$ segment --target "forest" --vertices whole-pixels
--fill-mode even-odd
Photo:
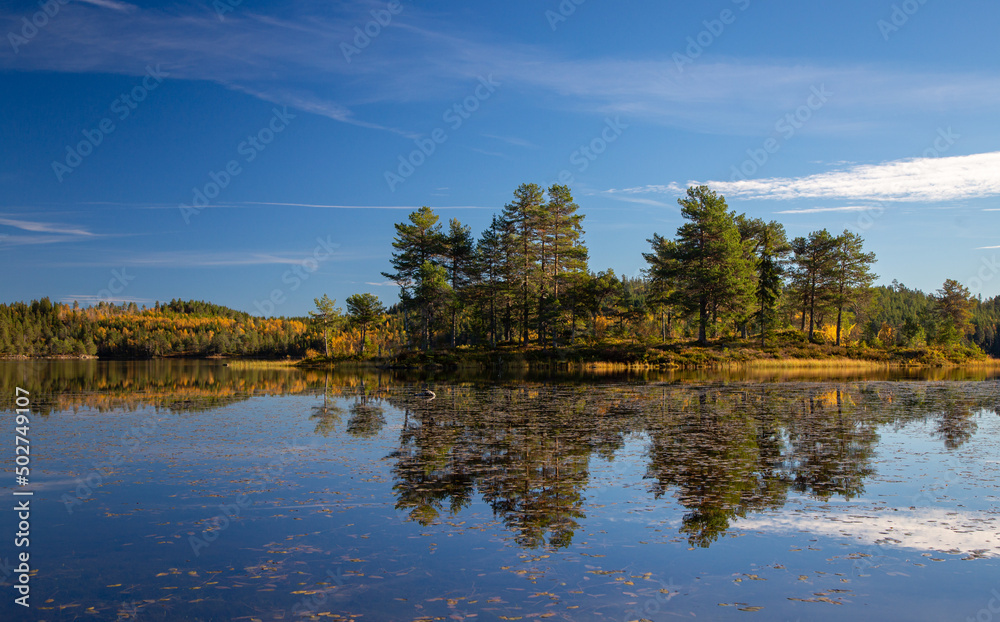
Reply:
[[[899,284],[874,286],[876,255],[865,251],[862,236],[847,230],[837,234],[823,229],[789,240],[782,224],[731,212],[724,198],[707,187],[693,187],[678,201],[685,221],[670,238],[652,232],[644,257],[646,267],[639,276],[616,275],[613,270],[591,271],[582,214],[567,186],[522,184],[478,238],[456,218],[444,224],[431,208],[421,207],[396,226],[385,277],[399,286],[399,301],[388,308],[368,291],[346,297],[346,312],[327,296],[317,299],[309,317],[259,317],[207,302],[174,300],[151,307],[104,302],[83,309],[75,302],[32,301],[0,305],[0,356],[133,358],[229,356],[263,358],[386,358],[416,351],[560,351],[626,344],[634,350],[672,344],[696,346],[737,345],[765,350],[792,343],[881,351],[931,349],[1000,356],[1000,295],[986,300],[971,296],[966,286],[951,278],[930,295]]]

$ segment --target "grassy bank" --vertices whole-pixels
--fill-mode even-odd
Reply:
[[[770,369],[799,369],[822,368],[869,369],[907,367],[1000,367],[1000,359],[989,358],[976,347],[970,345],[873,348],[860,345],[837,346],[807,342],[795,330],[778,334],[765,348],[750,340],[733,339],[711,343],[705,346],[687,340],[653,345],[628,342],[604,342],[590,345],[580,344],[569,347],[545,348],[538,346],[503,345],[493,349],[466,347],[425,351],[404,351],[391,358],[360,360],[355,358],[330,360],[323,357],[307,359],[298,364],[305,366],[322,366],[336,363],[337,367],[374,365],[401,368],[441,367],[446,368],[559,368],[583,366],[587,368],[611,371],[625,369],[720,369],[743,367]]]

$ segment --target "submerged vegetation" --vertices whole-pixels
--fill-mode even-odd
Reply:
[[[29,303],[0,304],[0,356],[136,358],[213,356],[328,361],[377,359],[391,365],[502,365],[600,362],[665,367],[708,367],[738,364],[785,365],[843,364],[844,359],[875,365],[949,365],[1000,357],[1000,298],[973,298],[963,285],[950,278],[932,295],[898,284],[874,287],[876,255],[865,251],[863,238],[848,230],[836,236],[824,229],[788,241],[783,225],[730,212],[724,198],[706,187],[691,188],[679,202],[685,222],[671,239],[653,232],[641,276],[616,275],[613,270],[591,272],[584,238],[583,217],[567,186],[523,184],[478,239],[456,218],[445,228],[431,208],[422,207],[396,226],[389,271],[382,273],[400,287],[400,302],[387,309],[371,292],[347,297],[347,314],[324,294],[308,318],[263,318],[206,302],[176,300],[151,307],[103,302],[91,308],[43,299]]]

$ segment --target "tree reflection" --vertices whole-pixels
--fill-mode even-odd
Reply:
[[[312,408],[312,413],[310,419],[316,419],[315,433],[325,437],[334,431],[335,427],[341,420],[344,412],[343,409],[330,400],[329,374],[324,374],[323,403]]]
[[[592,459],[614,459],[629,434],[645,433],[649,439],[646,475],[654,498],[673,497],[686,510],[680,530],[693,546],[708,547],[727,531],[735,518],[782,507],[791,493],[804,494],[823,500],[835,497],[853,499],[864,493],[866,481],[873,476],[879,427],[939,416],[938,429],[948,446],[965,441],[975,430],[970,409],[993,398],[961,392],[950,396],[928,384],[902,388],[891,383],[828,384],[634,385],[581,386],[522,382],[516,385],[479,387],[471,383],[435,388],[439,397],[432,402],[397,395],[386,401],[404,412],[399,449],[392,454],[397,508],[425,526],[467,508],[478,495],[513,534],[520,547],[566,547],[586,518],[585,505]]]
[[[506,527],[513,531],[518,544],[527,548],[568,546],[583,517],[583,491],[589,482],[589,458],[596,448],[621,447],[622,430],[615,431],[616,419],[589,412],[580,390],[532,386],[518,386],[479,391],[456,388],[416,407],[404,403],[407,421],[415,422],[402,429],[399,450],[394,453],[398,510],[408,510],[411,518],[425,524],[437,519],[447,502],[451,513],[467,506],[476,490]]]
[[[658,499],[672,488],[676,498],[689,511],[684,515],[681,531],[687,535],[692,545],[707,547],[727,530],[732,518],[784,504],[790,478],[782,469],[782,443],[772,421],[762,420],[757,412],[760,407],[747,393],[724,394],[707,390],[665,396],[658,425],[653,433],[647,477],[655,480],[650,489]]]

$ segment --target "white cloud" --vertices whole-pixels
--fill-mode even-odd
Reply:
[[[741,529],[785,533],[805,532],[828,537],[858,540],[870,545],[878,543],[888,546],[928,551],[950,551],[965,553],[980,551],[983,556],[1000,557],[1000,543],[995,516],[985,512],[935,510],[931,509],[908,510],[903,508],[880,508],[876,511],[854,507],[832,512],[800,512],[793,515],[740,519],[733,526]]]
[[[1000,151],[962,156],[905,159],[874,164],[860,164],[837,170],[796,178],[780,177],[731,181],[688,181],[687,186],[707,185],[729,199],[762,200],[797,200],[820,199],[856,201],[921,202],[956,201],[1000,196]],[[650,185],[621,189],[611,189],[607,193],[682,195],[685,188],[674,182],[667,185]],[[860,206],[810,208],[783,211],[778,213],[813,213],[825,211],[859,211],[869,208]]]
[[[717,181],[703,182],[728,197],[750,199],[790,200],[795,199],[823,199],[918,202],[950,201],[988,197],[1000,195],[1000,151],[962,156],[905,159],[869,165],[856,165],[844,169],[797,178],[770,178],[755,180]]]

